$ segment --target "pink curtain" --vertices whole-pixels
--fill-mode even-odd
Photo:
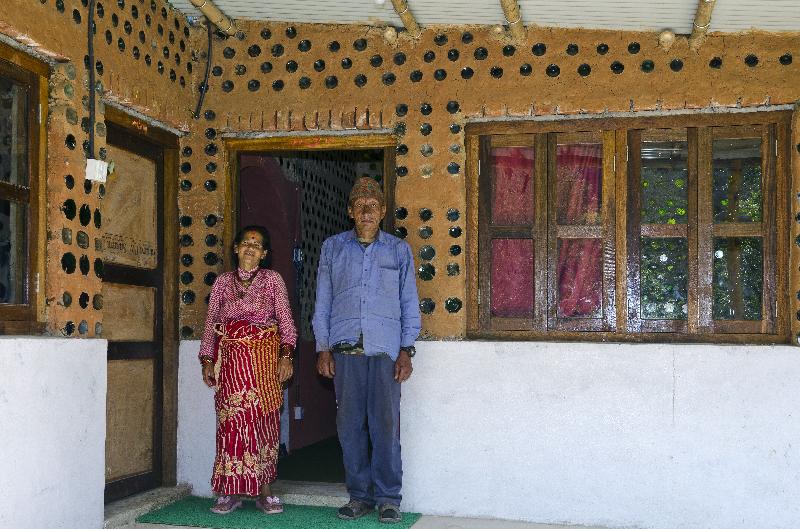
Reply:
[[[534,163],[534,149],[530,147],[507,147],[492,149],[491,155],[493,195],[492,200],[492,225],[531,225],[534,217],[532,194]]]
[[[602,174],[602,144],[575,144],[557,146],[557,222],[561,225],[594,225],[601,221],[600,214]],[[557,269],[558,304],[557,311],[558,317],[601,317],[602,267],[603,260],[601,239],[559,239]]]
[[[557,174],[556,221],[562,225],[594,225],[600,222],[602,171],[602,144],[575,144],[557,146]],[[557,312],[559,317],[599,317],[602,297],[602,239],[560,239],[557,248],[557,275],[558,303]],[[491,315],[503,317],[529,317],[533,315],[534,292],[533,284],[534,262],[533,241],[528,239],[496,239],[492,241],[491,300]],[[492,220],[493,225],[532,225],[534,216],[532,199],[534,149],[530,147],[493,148],[491,157],[493,179]]]
[[[534,257],[533,241],[529,239],[493,239],[491,243],[491,315],[499,317],[522,317],[529,318],[533,316],[534,291],[533,287]]]
[[[517,317],[530,318],[533,314],[534,290],[534,256],[533,241],[529,239],[493,239],[491,243],[491,296],[490,303],[492,316],[501,317]],[[507,147],[492,149],[490,162],[492,167],[492,224],[508,226],[532,225],[534,217],[532,194],[535,150],[531,147]]]

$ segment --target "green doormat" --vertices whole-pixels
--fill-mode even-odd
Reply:
[[[256,509],[253,501],[245,501],[243,507],[227,515],[215,515],[208,510],[214,503],[213,499],[190,496],[170,505],[137,518],[136,522],[145,523],[226,529],[373,529],[393,527],[399,529],[408,529],[422,516],[417,513],[404,513],[402,522],[394,524],[383,524],[378,521],[376,512],[354,521],[339,520],[336,516],[337,509],[328,507],[286,505],[282,514],[267,515]]]

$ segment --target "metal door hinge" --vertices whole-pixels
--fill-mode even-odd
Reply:
[[[35,293],[39,293],[40,287],[40,274],[36,272],[35,276],[34,285],[34,289]]]
[[[42,123],[42,106],[40,102],[38,105],[38,111],[37,115],[38,123],[40,126]]]
[[[630,161],[629,160],[629,146],[626,145],[626,162]]]
[[[477,304],[480,305],[481,303],[481,291],[480,287],[477,291]]]

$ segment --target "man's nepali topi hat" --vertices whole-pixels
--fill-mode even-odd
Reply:
[[[384,205],[384,196],[379,183],[372,178],[367,176],[363,176],[358,178],[357,178],[351,190],[349,198],[349,204],[353,204],[357,200],[361,198],[376,199],[382,205]]]

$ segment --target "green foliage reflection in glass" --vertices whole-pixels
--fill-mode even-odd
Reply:
[[[762,320],[763,273],[762,268],[762,238],[714,238],[713,274],[713,318],[717,320]]]
[[[641,237],[641,258],[640,276],[641,297],[640,302],[642,319],[686,320],[687,315],[688,244],[686,238],[661,238]]]
[[[25,284],[27,276],[28,264],[26,260],[28,241],[26,226],[29,221],[27,204],[20,203],[12,200],[0,199],[0,252],[0,304],[28,304],[28,294]]]
[[[28,144],[27,115],[29,103],[27,87],[5,77],[0,77],[0,137],[4,138],[0,146],[0,181],[20,186],[28,186]]]
[[[688,150],[686,141],[643,141],[641,149],[641,222],[647,224],[687,224],[687,181],[688,173],[687,166]]]
[[[761,138],[746,138],[744,139],[718,139],[713,142],[713,213],[715,222],[762,222],[761,157]]]

